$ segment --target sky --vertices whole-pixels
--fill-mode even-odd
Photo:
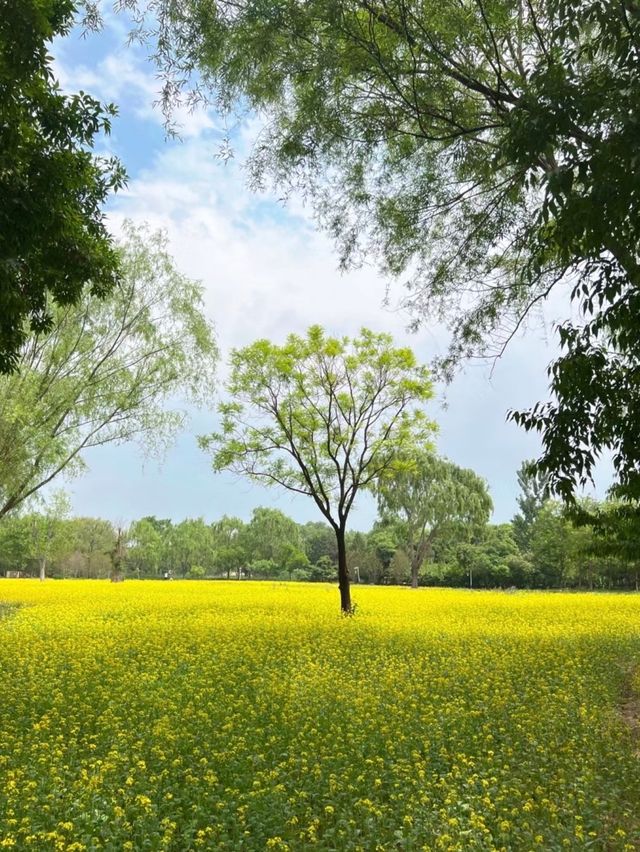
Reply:
[[[260,124],[254,116],[230,130],[214,111],[178,109],[174,119],[180,126],[180,139],[167,138],[158,101],[160,83],[141,49],[127,45],[126,19],[108,15],[102,32],[84,37],[78,29],[52,46],[55,70],[64,91],[84,91],[119,108],[110,136],[100,141],[96,151],[118,155],[129,174],[128,186],[108,203],[108,226],[117,237],[126,218],[165,230],[178,270],[204,284],[207,315],[214,324],[221,353],[220,395],[223,391],[224,365],[231,350],[263,336],[281,343],[287,335],[320,322],[331,334],[354,335],[363,327],[391,333],[399,344],[409,345],[424,363],[445,350],[447,335],[441,327],[425,327],[414,333],[408,331],[410,317],[397,307],[402,294],[401,284],[383,279],[372,263],[348,273],[338,272],[338,258],[330,239],[317,229],[311,212],[295,197],[285,204],[275,193],[254,194],[248,187],[243,159]],[[211,470],[209,458],[197,447],[196,436],[216,429],[216,411],[195,411],[160,465],[135,445],[105,446],[86,453],[87,472],[65,484],[76,514],[98,516],[123,524],[145,515],[170,518],[203,517],[210,521],[228,513],[249,520],[252,510],[260,505],[277,507],[301,522],[319,519],[312,501]],[[508,409],[521,409],[548,398],[546,368],[554,354],[552,325],[561,315],[561,306],[548,305],[529,329],[515,338],[497,363],[470,363],[447,387],[439,385],[427,413],[440,424],[436,449],[458,465],[472,468],[487,481],[494,505],[494,522],[507,522],[517,510],[517,470],[522,461],[540,453],[539,439],[506,420]],[[367,530],[375,519],[375,503],[364,493],[356,504],[351,526]],[[234,156],[228,161],[220,157],[221,146],[230,132]],[[601,497],[608,483],[606,471],[597,484]],[[390,284],[390,305],[382,304]]]

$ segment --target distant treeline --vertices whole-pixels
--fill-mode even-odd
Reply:
[[[37,513],[5,518],[0,523],[0,574],[18,572],[24,576],[104,578],[115,575],[144,578],[184,578],[273,579],[332,582],[336,580],[336,538],[330,526],[320,522],[298,524],[276,508],[256,508],[249,522],[226,516],[211,524],[197,518],[178,522],[146,516],[124,529],[97,518],[62,518]],[[469,528],[440,526],[430,545],[419,575],[419,584],[492,588],[549,588],[638,589],[640,567],[636,518],[608,503],[589,505],[591,523],[569,518],[559,504],[545,499],[528,503],[521,497],[520,506],[525,508],[510,523]],[[370,532],[350,532],[347,537],[350,575],[355,582],[382,584],[407,584],[410,580],[409,558],[403,544],[403,525],[377,521]]]

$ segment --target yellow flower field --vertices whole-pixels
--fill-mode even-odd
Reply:
[[[640,766],[634,734],[623,723],[617,705],[640,659],[640,595],[505,593],[355,587],[356,618],[339,617],[337,589],[324,585],[216,582],[0,581],[0,602],[22,604],[0,616],[0,850],[192,850],[640,850]]]

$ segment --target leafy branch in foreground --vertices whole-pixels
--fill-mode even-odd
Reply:
[[[69,34],[76,6],[72,0],[3,0],[0,11],[0,272],[0,375],[19,369],[21,349],[30,334],[50,331],[56,322],[55,309],[77,303],[87,287],[95,295],[106,295],[115,285],[119,275],[118,255],[112,238],[105,227],[102,206],[111,192],[124,186],[125,172],[117,159],[95,156],[91,149],[100,133],[108,134],[117,108],[102,104],[84,92],[71,95],[63,94],[52,72],[52,58],[46,49],[55,38]]]
[[[560,330],[563,355],[552,367],[553,403],[513,418],[544,437],[541,470],[550,473],[549,487],[569,500],[602,449],[613,449],[622,495],[640,494],[640,444],[637,440],[640,271],[640,170],[638,166],[640,2],[598,0],[279,0],[186,0],[178,6],[169,0],[126,0],[141,38],[146,39],[165,79],[166,105],[197,74],[199,96],[212,92],[222,109],[253,109],[265,121],[250,160],[255,185],[269,179],[310,199],[326,229],[335,237],[345,264],[376,256],[386,274],[409,277],[407,303],[418,323],[429,317],[446,318],[453,332],[450,350],[439,365],[448,376],[463,358],[479,353],[497,354],[553,289],[564,288],[583,320]]]

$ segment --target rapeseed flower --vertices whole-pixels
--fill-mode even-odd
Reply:
[[[454,850],[602,849],[626,852],[640,847],[637,810],[640,799],[640,769],[635,745],[616,707],[629,671],[640,664],[640,595],[514,593],[357,587],[358,617],[344,620],[335,614],[335,589],[320,585],[262,583],[49,581],[1,580],[0,600],[20,605],[0,625],[0,848],[19,850],[234,850]]]

